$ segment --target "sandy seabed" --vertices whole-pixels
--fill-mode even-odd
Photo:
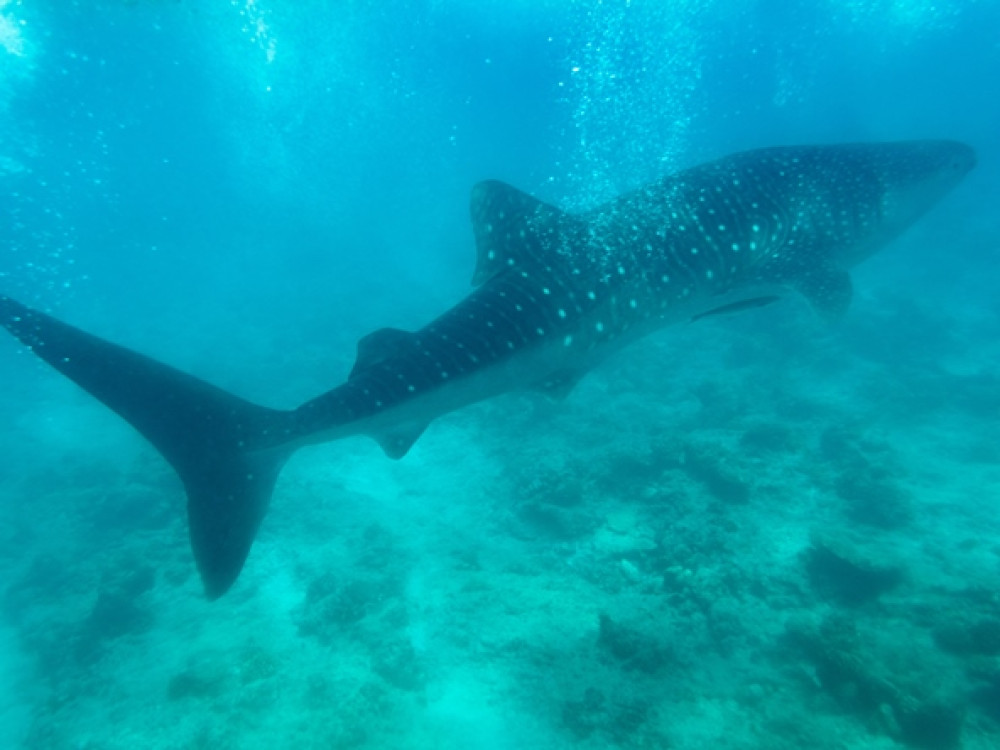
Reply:
[[[534,394],[506,396],[439,420],[400,463],[387,460],[370,440],[354,439],[304,450],[287,466],[249,563],[232,591],[216,603],[204,601],[187,544],[181,487],[163,462],[112,415],[26,357],[3,356],[14,378],[0,409],[6,459],[18,468],[0,483],[0,560],[3,625],[0,629],[0,745],[37,750],[328,748],[772,748],[992,748],[1000,744],[1000,518],[996,511],[1000,479],[999,319],[960,311],[938,317],[887,297],[862,300],[839,330],[829,333],[797,302],[653,336],[586,378],[558,404]]]

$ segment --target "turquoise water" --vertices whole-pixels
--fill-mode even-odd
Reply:
[[[951,137],[976,146],[980,165],[933,213],[854,273],[855,299],[845,321],[831,329],[800,300],[666,330],[634,345],[589,375],[559,404],[535,395],[507,395],[438,419],[399,463],[361,437],[302,450],[286,467],[245,571],[225,598],[206,603],[188,547],[183,490],[165,462],[129,428],[6,336],[0,352],[0,747],[105,750],[132,748],[991,748],[1000,745],[1000,404],[999,252],[1000,9],[995,2],[650,2],[280,2],[276,0],[87,2],[0,0],[0,290],[262,404],[290,408],[340,383],[352,367],[357,339],[382,325],[415,329],[466,294],[474,260],[467,196],[474,182],[497,177],[570,210],[586,209],[665,173],[741,149],[785,144]]]

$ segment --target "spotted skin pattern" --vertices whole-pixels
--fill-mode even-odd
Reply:
[[[802,293],[823,317],[835,318],[844,312],[852,295],[847,269],[875,251],[909,225],[958,182],[975,162],[970,148],[954,142],[919,142],[771,148],[735,154],[667,177],[581,215],[570,215],[497,181],[483,182],[473,190],[471,212],[479,256],[472,294],[414,334],[384,329],[362,341],[357,366],[345,385],[299,408],[301,432],[323,433],[323,425],[372,421],[367,429],[392,456],[402,455],[434,415],[504,391],[530,387],[562,396],[585,371],[618,348],[669,323],[766,304],[790,292]],[[431,410],[389,422],[379,416],[446,388],[453,397],[436,399]],[[460,387],[474,375],[477,382],[473,387]]]
[[[415,333],[383,328],[360,340],[356,364],[345,383],[289,412],[254,405],[160,362],[87,333],[7,297],[0,296],[0,323],[39,357],[128,421],[163,455],[180,477],[185,488],[192,550],[208,596],[215,599],[230,588],[244,565],[284,462],[300,446],[357,434],[373,436],[391,458],[402,457],[434,418],[477,401],[517,389],[537,389],[558,398],[599,361],[626,344],[668,324],[767,304],[790,292],[799,293],[824,317],[837,318],[850,303],[849,268],[882,247],[943,197],[976,163],[970,147],[946,141],[775,148],[741,153],[683,171],[582,214],[571,215],[495,180],[474,187],[471,207],[478,257],[471,294]]]

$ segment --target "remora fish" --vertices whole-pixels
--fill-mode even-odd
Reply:
[[[802,294],[823,317],[837,318],[850,304],[851,284],[847,269],[879,250],[950,191],[976,163],[969,146],[949,141],[912,142],[768,148],[736,154],[674,174],[583,214],[571,215],[496,180],[480,183],[472,191],[471,212],[478,257],[471,294],[415,333],[383,328],[359,340],[356,362],[345,383],[289,412],[260,407],[145,356],[91,335],[5,297],[0,297],[0,323],[41,358],[118,413],[157,448],[178,473],[187,491],[190,539],[207,595],[214,599],[229,589],[241,571],[284,462],[300,446],[363,433],[376,439],[390,458],[402,458],[433,418],[506,391],[531,388],[562,396],[596,363],[623,346],[667,324],[767,304],[790,292]]]

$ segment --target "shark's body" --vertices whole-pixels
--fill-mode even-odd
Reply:
[[[772,148],[741,153],[680,172],[584,214],[572,216],[499,182],[483,182],[472,191],[472,217],[478,253],[473,293],[416,333],[383,328],[360,340],[355,367],[344,384],[292,411],[269,410],[249,403],[155,361],[92,336],[1,296],[0,322],[40,356],[124,417],[162,452],[186,484],[193,549],[209,596],[221,596],[238,576],[264,514],[277,475],[288,456],[299,446],[362,433],[377,439],[389,457],[401,458],[434,417],[510,390],[535,389],[561,396],[596,363],[630,342],[668,324],[766,304],[792,291],[802,294],[823,317],[835,318],[847,308],[852,294],[848,268],[872,254],[919,217],[960,181],[976,162],[970,147],[945,140],[901,143]]]

